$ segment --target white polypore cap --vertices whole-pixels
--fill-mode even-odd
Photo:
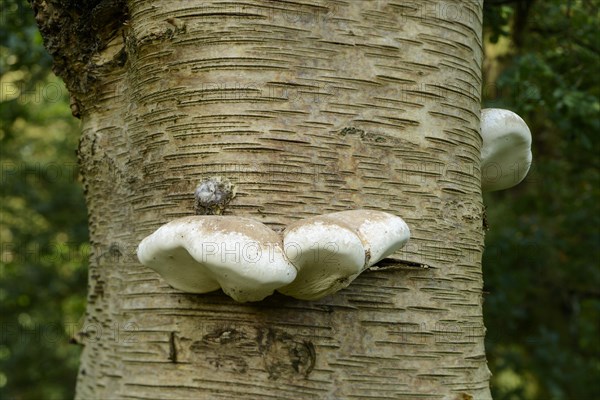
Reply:
[[[511,111],[502,109],[483,109],[481,113],[481,134],[483,141],[483,145],[481,149],[481,163],[482,191],[492,191],[505,189],[516,185],[522,181],[529,170],[532,161],[531,146],[532,139],[530,131],[523,119]]]
[[[322,217],[316,217],[298,223],[289,227],[284,234],[284,247],[287,258],[298,268],[298,275],[292,283],[279,289],[281,293],[301,299],[308,300],[318,299],[346,287],[363,269],[365,265],[365,252],[362,243],[353,230]]]
[[[298,275],[294,282],[277,290],[282,293],[299,299],[314,300],[336,292],[346,287],[364,270],[400,248],[406,243],[410,236],[409,228],[402,219],[384,212],[363,210],[354,210],[323,215],[299,221],[289,226],[284,233],[284,249],[288,259],[298,268]]]
[[[284,256],[280,237],[264,224],[247,218],[220,216],[194,216],[177,219],[163,226],[142,241],[138,247],[137,254],[142,264],[157,271],[169,285],[180,290],[193,293],[206,293],[220,288],[233,299],[240,302],[261,300],[272,293],[274,289],[292,282],[296,276],[296,269]]]
[[[363,243],[364,248],[367,254],[367,263],[365,268],[373,265],[404,246],[410,237],[410,231],[408,226],[402,218],[393,215],[385,212],[368,210],[353,210],[327,214],[325,217],[348,225],[353,228]]]

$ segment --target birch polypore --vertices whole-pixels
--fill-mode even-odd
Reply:
[[[384,212],[361,210],[354,210],[329,214],[300,221],[292,225],[285,233],[283,246],[279,235],[262,223],[246,218],[211,216],[198,216],[181,218],[164,225],[143,240],[137,248],[138,258],[142,264],[156,271],[174,288],[191,293],[206,293],[222,288],[224,292],[238,302],[259,301],[271,294],[276,289],[285,294],[304,300],[314,300],[336,292],[350,284],[362,271],[400,248],[408,241],[410,234],[408,226],[402,219]],[[297,274],[296,269],[302,272],[294,282]]]
[[[289,259],[298,269],[298,276],[292,283],[278,290],[282,293],[302,300],[315,300],[334,293],[348,286],[364,270],[402,247],[408,240],[410,236],[409,228],[401,218],[384,212],[361,210],[353,210],[323,215],[299,221],[288,227],[284,234],[284,250]]]
[[[389,255],[400,249],[406,244],[410,237],[410,229],[403,219],[389,213],[379,211],[363,210],[351,210],[324,215],[326,218],[351,227],[360,238],[363,244],[366,255],[366,267],[370,267]]]
[[[161,227],[141,242],[136,253],[141,263],[159,273],[169,285],[180,290],[193,293],[206,293],[222,288],[224,292],[238,302],[258,301],[271,294],[273,290],[293,281],[296,276],[296,269],[288,262],[283,253],[279,236],[265,225],[248,218],[243,218],[216,216],[196,216],[177,219]]]
[[[513,112],[505,109],[483,109],[481,115],[481,134],[483,141],[481,152],[482,191],[494,191],[506,189],[517,185],[524,179],[528,172],[532,161],[531,144],[532,140],[530,130],[522,118]]]

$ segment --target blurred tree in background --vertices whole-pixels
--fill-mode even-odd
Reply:
[[[534,138],[534,164],[528,178],[516,188],[486,195],[489,225],[484,258],[486,341],[495,400],[600,399],[600,386],[596,381],[600,373],[600,183],[599,162],[600,62],[598,1],[552,0],[486,0],[485,5],[485,67],[484,106],[512,109],[529,122]],[[31,11],[25,0],[2,0],[0,11],[0,245],[0,399],[60,399],[73,397],[79,348],[68,343],[84,312],[88,249],[85,205],[77,175],[75,151],[79,134],[77,121],[69,113],[68,95],[61,81],[50,72],[51,62],[42,45]]]

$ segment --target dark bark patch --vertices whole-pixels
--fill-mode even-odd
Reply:
[[[218,327],[203,336],[201,340],[195,341],[190,345],[190,351],[199,357],[194,361],[198,363],[206,363],[214,369],[228,371],[236,373],[246,373],[248,369],[248,364],[246,360],[253,353],[255,353],[256,344],[253,338],[249,339],[246,333],[232,328],[222,327]]]
[[[169,339],[169,354],[168,359],[173,363],[177,363],[177,354],[176,337],[176,333],[174,332],[170,332]]]
[[[212,332],[207,334],[203,337],[202,342],[206,344],[224,345],[239,342],[245,339],[246,335],[242,332],[235,329],[226,329],[220,328]]]
[[[365,134],[365,132],[364,130],[352,127],[345,127],[338,133],[342,136],[351,135],[360,135],[362,138]]]
[[[89,297],[88,301],[92,300],[92,301],[98,298],[103,298],[104,294],[104,281],[100,273],[93,271],[90,272],[90,277],[89,282],[90,288],[88,297]]]
[[[97,72],[91,58],[106,47],[108,43],[121,29],[129,17],[127,4],[125,0],[30,0],[38,26],[43,37],[45,46],[54,59],[53,71],[64,80],[68,89],[74,97],[72,104],[77,105],[74,109],[74,114],[79,116],[81,106],[78,100],[84,95],[90,93],[97,78]],[[122,63],[123,54],[119,54],[119,62]]]
[[[247,363],[243,357],[234,355],[224,355],[217,357],[208,357],[207,359],[210,365],[212,365],[215,369],[226,370],[236,373],[246,373],[248,368]]]
[[[265,370],[269,374],[269,378],[275,380],[282,378],[288,378],[299,375],[306,377],[310,374],[314,367],[316,359],[316,351],[313,343],[305,340],[296,340],[290,335],[286,333],[276,331],[271,328],[258,329],[257,336],[257,342],[263,361]]]
[[[389,140],[385,136],[381,134],[377,134],[365,131],[365,130],[353,127],[346,127],[337,132],[341,136],[355,136],[359,137],[364,142],[386,143]]]

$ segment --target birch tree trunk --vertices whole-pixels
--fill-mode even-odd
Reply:
[[[78,3],[65,0],[33,0],[34,11],[56,69],[72,93],[74,114],[82,116],[82,133],[79,152],[88,208],[92,248],[86,321],[77,337],[84,347],[77,388],[77,398],[184,399],[490,399],[483,341],[481,252],[483,248],[482,205],[479,163],[480,139],[479,130],[483,1],[317,0],[291,1],[114,0]],[[238,193],[224,214],[254,218],[277,230],[301,218],[329,212],[361,208],[383,210],[403,217],[413,231],[409,245],[379,266],[366,271],[347,289],[316,302],[299,301],[276,294],[259,303],[237,304],[220,292],[194,296],[170,288],[156,273],[138,263],[134,250],[141,239],[171,219],[194,214],[194,187],[206,177],[220,177],[233,182]]]

